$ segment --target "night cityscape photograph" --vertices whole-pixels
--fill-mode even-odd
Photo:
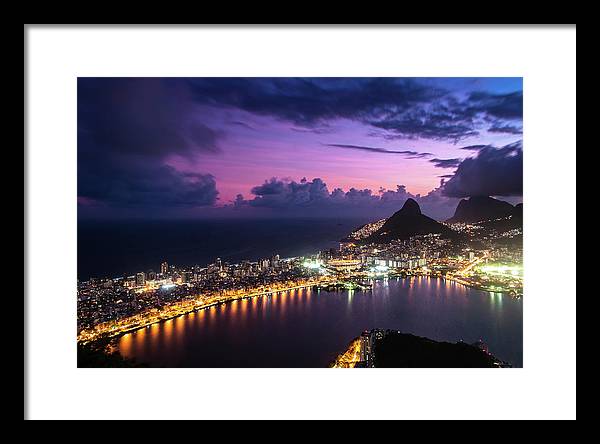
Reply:
[[[437,24],[24,24],[24,420],[194,421],[237,420],[576,420],[577,377],[576,132],[576,25]]]
[[[523,100],[527,92],[520,77],[77,77],[77,253],[76,333],[77,367],[252,368],[523,368],[523,279]]]

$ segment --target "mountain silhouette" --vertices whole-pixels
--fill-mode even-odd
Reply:
[[[370,236],[361,241],[365,243],[386,243],[396,239],[403,240],[416,235],[433,234],[440,234],[447,237],[455,237],[457,233],[446,226],[427,216],[423,215],[417,202],[410,197],[404,204],[402,208],[386,220],[382,227]]]
[[[511,212],[510,217],[486,221],[479,224],[481,226],[488,229],[492,229],[500,232],[515,229],[523,229],[523,204],[519,203],[513,207]]]
[[[522,219],[523,215],[523,203],[518,203],[520,204],[515,205],[513,212],[513,217],[519,218]]]
[[[486,196],[475,196],[468,199],[462,199],[459,203],[452,218],[448,219],[447,222],[452,223],[462,222],[463,223],[472,223],[503,218],[513,215],[518,209],[509,203]],[[522,210],[522,203],[520,209]]]

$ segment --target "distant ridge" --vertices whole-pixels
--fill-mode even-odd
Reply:
[[[486,196],[475,196],[468,199],[462,199],[459,203],[456,209],[453,217],[447,220],[448,223],[472,223],[503,218],[513,215],[519,209],[507,202],[496,199]],[[522,204],[520,204],[520,208],[522,212]]]
[[[513,207],[510,216],[502,219],[488,221],[480,224],[486,228],[493,229],[499,231],[505,231],[515,229],[523,229],[523,204],[519,203]]]
[[[427,216],[423,215],[417,202],[410,197],[404,204],[402,208],[386,220],[382,227],[371,235],[362,240],[363,243],[386,243],[395,240],[404,240],[416,235],[433,234],[440,234],[449,237],[454,237],[457,233],[448,227]]]

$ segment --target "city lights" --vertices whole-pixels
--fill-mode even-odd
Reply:
[[[390,270],[388,266],[384,265],[375,265],[377,266],[373,267],[369,270],[369,274],[372,275],[383,275],[387,274]]]
[[[168,290],[176,287],[176,285],[174,284],[164,284],[160,286],[160,289],[164,290]]]
[[[303,262],[302,265],[306,268],[314,270],[319,270],[323,268],[323,265],[321,261],[313,261],[307,260]]]
[[[487,265],[485,266],[478,267],[478,271],[488,274],[495,275],[502,275],[523,276],[523,269],[522,265]]]

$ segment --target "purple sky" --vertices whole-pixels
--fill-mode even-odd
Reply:
[[[238,78],[148,79],[80,78],[78,82],[78,189],[80,218],[126,217],[223,217],[312,215],[325,217],[357,213],[382,217],[398,209],[407,197],[416,197],[426,213],[441,220],[451,216],[459,198],[474,195],[494,195],[516,203],[522,198],[522,78],[363,79],[359,78]],[[447,185],[439,187],[443,175]]]

